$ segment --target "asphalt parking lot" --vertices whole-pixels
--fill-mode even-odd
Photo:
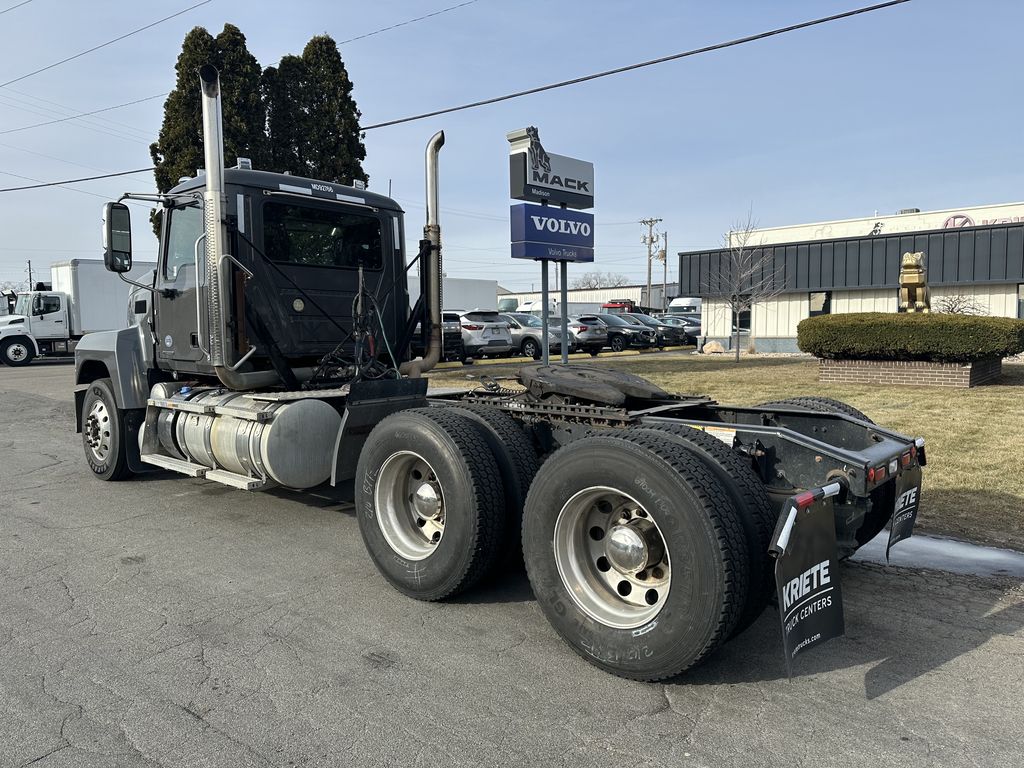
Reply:
[[[971,766],[1006,766],[1024,763],[1021,698],[1024,687],[1024,590],[1019,582],[855,564],[842,568],[848,635],[796,660],[794,679],[787,680],[773,610],[690,675],[668,685],[638,684],[609,676],[578,659],[547,625],[520,573],[447,604],[419,604],[392,591],[372,568],[349,507],[332,497],[278,492],[252,495],[204,481],[165,475],[108,485],[88,477],[73,420],[70,365],[38,363],[24,369],[0,368],[0,490],[0,766],[526,766]]]

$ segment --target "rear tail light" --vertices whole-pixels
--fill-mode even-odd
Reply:
[[[887,474],[887,469],[884,465],[882,466],[869,468],[867,472],[867,478],[868,482],[880,482],[884,480]]]
[[[461,325],[463,329],[473,331],[479,331],[484,329],[484,326],[480,325],[472,324],[467,324],[465,323]]]
[[[901,463],[904,468],[910,467],[912,461],[913,455],[916,452],[912,450],[906,452],[902,454],[901,459]]]

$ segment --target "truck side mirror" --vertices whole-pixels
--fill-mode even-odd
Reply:
[[[116,273],[124,273],[130,271],[132,267],[132,253],[130,212],[126,204],[114,202],[105,203],[103,222],[104,265],[107,270]]]

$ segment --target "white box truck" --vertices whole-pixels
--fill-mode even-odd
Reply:
[[[73,259],[51,265],[51,290],[36,290],[17,293],[14,313],[0,318],[0,362],[13,366],[25,365],[40,356],[72,357],[79,339],[87,333],[125,328],[129,323],[129,295],[134,287],[107,270],[101,260]],[[127,278],[151,285],[155,262],[137,262]]]

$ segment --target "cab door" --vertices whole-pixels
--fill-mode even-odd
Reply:
[[[33,301],[31,323],[31,330],[36,339],[66,339],[68,335],[68,327],[66,303],[62,294],[56,293],[41,293],[35,295]]]
[[[205,342],[201,342],[197,319],[197,260],[201,272],[204,262],[204,225],[202,208],[197,201],[189,204],[165,209],[160,263],[157,272],[155,302],[155,324],[158,359],[188,363],[200,362],[206,355]]]

